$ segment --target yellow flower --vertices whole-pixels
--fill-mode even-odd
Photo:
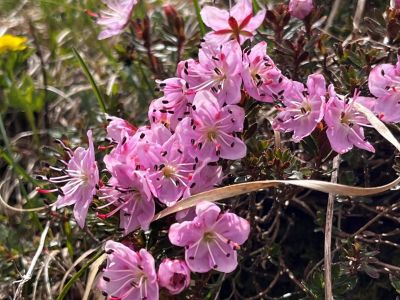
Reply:
[[[0,36],[0,53],[3,53],[7,51],[21,51],[27,48],[26,43],[28,38],[24,37],[20,37],[8,34],[4,34],[6,35]]]

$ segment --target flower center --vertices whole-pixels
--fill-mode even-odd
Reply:
[[[172,286],[174,287],[178,287],[184,285],[186,280],[186,276],[183,274],[178,273],[174,273],[171,279],[170,280]]]
[[[307,101],[300,109],[303,114],[307,114],[311,112],[312,108],[311,110],[311,106]]]
[[[215,141],[216,137],[217,139],[217,133],[215,129],[213,129],[207,132],[207,136],[208,140],[212,142]]]
[[[215,237],[214,233],[210,232],[206,232],[205,234],[204,232],[203,240],[208,243],[208,242],[212,242],[215,238]]]
[[[349,124],[350,120],[350,116],[349,115],[344,113],[343,111],[341,114],[341,123],[348,124]]]
[[[162,171],[163,171],[163,175],[167,178],[169,178],[173,177],[176,172],[176,169],[174,167],[170,166],[165,166]]]

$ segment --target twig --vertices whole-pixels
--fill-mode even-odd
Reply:
[[[316,295],[301,281],[298,280],[293,273],[286,265],[281,256],[280,258],[280,265],[282,272],[288,273],[287,274],[288,276],[291,281],[299,287],[302,291],[306,293],[313,299],[317,299]]]
[[[360,32],[360,25],[362,17],[364,12],[366,1],[367,0],[358,0],[357,5],[357,6],[354,17],[353,18],[353,28],[352,32],[346,39],[343,44],[343,48],[344,47]]]
[[[42,273],[44,268],[44,266],[43,262],[41,263],[42,265],[37,273],[36,279],[33,286],[32,299],[37,299],[36,296],[38,284]]]
[[[49,271],[48,273],[50,263],[54,258],[60,251],[61,250],[54,250],[48,255],[47,256],[47,257],[44,264],[44,284],[48,295],[48,299],[53,299],[52,294],[51,286],[50,284]]]
[[[281,270],[279,269],[276,274],[275,276],[266,289],[260,292],[255,296],[254,296],[247,298],[247,300],[251,300],[262,299],[268,294],[278,281],[281,276]]]
[[[325,300],[333,300],[332,285],[331,271],[332,257],[331,247],[332,239],[332,230],[333,222],[334,206],[335,194],[329,194],[327,206],[326,219],[325,229],[324,252],[324,270],[325,292]],[[337,183],[338,174],[338,170],[340,162],[340,155],[337,155],[333,161],[333,168],[334,170],[331,176],[331,183]]]
[[[379,261],[373,261],[372,263],[383,267],[396,272],[400,272],[400,267],[392,265]]]
[[[358,31],[362,17],[365,8],[366,0],[358,0],[357,5],[356,11],[353,20],[353,31]]]
[[[370,226],[386,214],[391,211],[396,210],[399,208],[399,204],[397,203],[396,203],[391,206],[385,209],[370,220],[363,226],[353,234],[353,236],[357,236],[358,235],[364,231]]]
[[[336,16],[341,3],[341,0],[335,0],[334,4],[333,5],[329,16],[326,24],[324,28],[325,31],[328,31],[332,25],[334,20]]]
[[[18,283],[18,286],[14,296],[13,300],[21,299],[21,295],[24,284],[29,281],[32,277],[32,274],[38,260],[43,250],[48,231],[49,231],[50,225],[50,221],[51,220],[47,221],[44,229],[41,235],[40,242],[36,252],[32,260],[29,268],[26,274],[22,276],[22,280],[15,281],[12,283]]]

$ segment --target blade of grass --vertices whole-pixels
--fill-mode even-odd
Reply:
[[[106,260],[107,256],[108,255],[104,254],[96,260],[92,265],[90,268],[89,274],[88,277],[86,284],[84,295],[83,294],[82,300],[88,300],[91,291],[94,283],[96,279],[97,273],[99,272],[99,268],[103,263]]]
[[[77,279],[94,263],[97,259],[105,253],[105,251],[103,250],[101,251],[100,251],[83,266],[82,267],[78,272],[74,274],[71,278],[66,284],[56,299],[57,300],[63,300],[69,290]]]
[[[252,1],[253,3],[253,7],[254,13],[258,12],[260,9],[260,7],[257,1],[258,0],[254,0]]]
[[[0,132],[4,142],[5,146],[5,147],[9,153],[11,153],[11,149],[10,142],[7,135],[4,124],[2,115],[0,113]]]
[[[15,172],[25,180],[35,185],[37,185],[37,181],[30,176],[25,170],[25,169],[15,162],[11,155],[9,154],[5,151],[1,149],[0,150],[0,157],[8,164],[13,168]]]
[[[0,133],[5,145],[5,150],[4,150],[0,148],[0,157],[2,157],[6,163],[12,167],[16,173],[20,176],[25,180],[35,185],[37,185],[37,181],[30,176],[25,170],[25,169],[18,164],[14,159],[12,155],[12,151],[10,142],[6,132],[2,116],[0,113]]]
[[[201,37],[203,37],[206,33],[206,29],[203,21],[201,17],[200,11],[201,11],[200,7],[199,2],[198,0],[193,0],[194,5],[196,13],[196,15],[199,25]]]
[[[101,109],[104,113],[107,113],[107,108],[105,104],[104,100],[98,87],[86,64],[78,52],[75,48],[72,48],[73,53],[77,59],[85,75],[89,81],[91,85],[99,104]]]

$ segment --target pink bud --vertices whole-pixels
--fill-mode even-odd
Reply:
[[[173,295],[178,294],[188,287],[190,283],[190,271],[185,262],[185,261],[177,259],[173,260],[167,258],[162,261],[159,267],[158,273],[158,277],[159,285],[165,288]]]
[[[314,6],[312,0],[290,0],[289,5],[289,11],[291,15],[301,20],[308,16],[312,10]]]

